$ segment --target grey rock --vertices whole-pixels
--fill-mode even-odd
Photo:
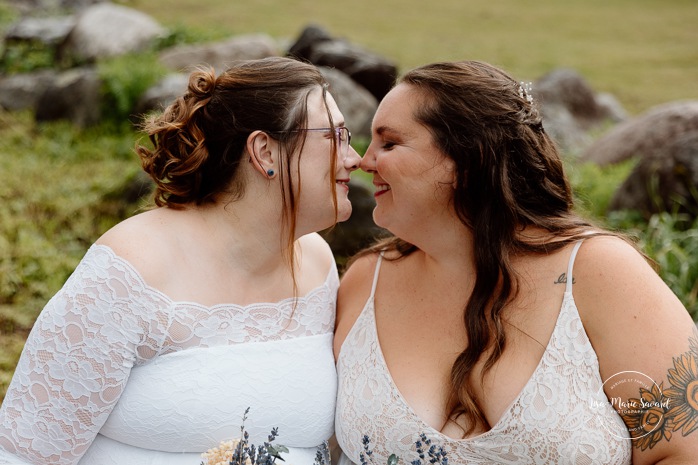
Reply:
[[[109,3],[100,3],[84,9],[77,17],[77,23],[65,40],[58,48],[58,56],[61,61],[76,62],[92,62],[102,58],[142,51],[152,44],[157,38],[163,36],[167,31],[149,16],[139,11],[122,6]]]
[[[68,35],[75,25],[77,21],[76,16],[63,16],[59,17],[54,17],[38,18],[30,17],[24,18],[11,25],[5,35],[5,43],[18,42],[39,42],[48,45],[54,45],[63,41]]]
[[[288,55],[303,59],[308,59],[315,45],[320,42],[333,40],[332,36],[323,28],[318,25],[312,24],[305,27],[298,38],[296,40],[288,49]]]
[[[69,70],[59,74],[51,83],[39,98],[36,106],[35,115],[37,121],[49,121],[61,119],[65,119],[80,127],[86,127],[98,123],[101,116],[101,81],[97,71],[92,67],[83,67]]]
[[[611,122],[614,123],[619,123],[628,119],[629,115],[617,98],[613,95],[609,93],[598,93],[596,96],[596,102],[599,107],[601,114]]]
[[[378,103],[374,96],[344,73],[333,68],[319,67],[321,72],[329,84],[329,90],[343,114],[345,118],[345,124],[352,132],[354,136],[370,137],[371,133],[371,125],[373,117],[377,109]]]
[[[554,70],[538,79],[533,86],[534,100],[538,102],[545,129],[563,150],[573,153],[577,153],[590,145],[593,139],[590,132],[606,124],[619,122],[625,117],[625,113],[618,101],[606,94],[597,94],[580,74],[570,69],[562,68]]]
[[[581,160],[603,165],[617,163],[633,157],[643,158],[657,156],[661,157],[668,145],[672,144],[675,139],[687,133],[698,131],[698,101],[679,101],[660,105],[653,108],[643,114],[628,120],[616,126],[599,138],[580,155]]]
[[[155,85],[147,90],[139,100],[133,112],[137,120],[143,115],[155,111],[162,111],[175,100],[178,96],[183,95],[187,89],[189,76],[185,74],[172,74],[165,77]]]
[[[379,101],[384,97],[394,84],[398,74],[397,66],[390,60],[343,39],[333,38],[328,33],[318,26],[313,25],[305,28],[298,40],[290,48],[287,55],[308,61],[318,66],[325,66],[339,70],[350,76],[353,80],[364,87]]]
[[[588,131],[584,130],[569,110],[564,104],[553,102],[548,102],[540,107],[541,116],[543,120],[543,126],[546,132],[556,143],[563,150],[570,153],[575,153],[581,148],[589,145],[593,140]]]
[[[686,214],[693,218],[698,217],[698,130],[685,133],[667,142],[662,151],[656,151],[640,160],[628,177],[615,193],[608,208],[612,211],[626,209],[638,210],[647,218],[653,214],[666,211]]]
[[[25,15],[31,15],[60,12],[72,12],[81,10],[95,4],[108,2],[110,0],[7,0],[10,5],[18,9],[19,12]]]
[[[280,55],[278,45],[271,36],[264,34],[250,34],[233,37],[227,40],[200,45],[190,45],[174,47],[161,53],[160,62],[171,69],[180,72],[191,72],[196,66],[210,66],[219,74],[226,70],[232,62],[239,60],[257,59]]]
[[[16,111],[35,108],[41,96],[57,77],[58,73],[53,70],[42,70],[35,72],[12,75],[4,77],[0,77],[0,106],[6,110],[12,111]]]

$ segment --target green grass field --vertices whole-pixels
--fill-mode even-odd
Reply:
[[[698,5],[695,0],[513,0],[355,0],[346,2],[294,0],[127,0],[122,3],[148,13],[167,26],[184,25],[215,37],[251,33],[266,33],[280,40],[294,41],[307,24],[316,23],[326,28],[332,35],[346,38],[395,61],[401,70],[438,60],[479,59],[501,66],[523,80],[533,80],[558,67],[570,67],[581,73],[597,91],[609,92],[616,96],[632,115],[658,104],[673,100],[698,98]]]

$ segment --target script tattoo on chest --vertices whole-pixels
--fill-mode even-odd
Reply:
[[[554,284],[566,284],[568,280],[566,273],[562,273],[554,282]],[[572,280],[572,284],[574,284],[577,282],[576,281],[573,276]]]

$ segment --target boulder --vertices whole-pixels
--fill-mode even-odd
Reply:
[[[583,77],[573,70],[565,68],[554,70],[537,80],[533,86],[534,99],[538,101],[545,129],[564,151],[577,152],[592,143],[591,131],[609,122],[614,123],[621,121],[625,118],[625,114],[619,102],[608,94],[597,94],[586,81]]]
[[[332,36],[323,28],[318,25],[312,24],[305,27],[298,38],[296,40],[289,48],[287,54],[298,58],[307,60],[311,53],[314,46],[320,42],[333,40]]]
[[[133,111],[134,116],[133,121],[135,124],[145,114],[155,111],[162,111],[178,97],[186,91],[188,86],[189,74],[172,74],[167,76],[146,91],[140,98]]]
[[[17,74],[4,77],[0,77],[0,107],[10,111],[17,111],[27,109],[35,109],[40,97],[53,82],[59,74],[55,70],[42,70],[37,72]]]
[[[289,48],[288,55],[321,66],[331,67],[341,71],[348,75],[356,82],[366,88],[379,102],[384,97],[394,84],[398,74],[397,66],[389,60],[348,41],[331,37],[328,33],[318,26],[312,25],[305,28],[295,43]]]
[[[18,10],[22,14],[26,15],[52,13],[54,12],[77,11],[98,3],[104,3],[110,0],[7,0],[9,4]]]
[[[50,17],[25,17],[10,25],[4,36],[4,46],[0,46],[2,53],[2,59],[7,65],[6,71],[14,69],[26,69],[27,59],[30,53],[40,51],[46,55],[41,59],[46,61],[45,65],[53,65],[58,46],[64,41],[76,24],[76,16],[54,16]],[[30,62],[36,65],[36,57]]]
[[[50,84],[38,99],[35,112],[36,121],[47,121],[65,119],[80,127],[85,127],[95,124],[100,121],[102,104],[101,93],[101,82],[97,70],[93,67],[83,67],[72,69],[59,74]]]
[[[76,63],[94,62],[101,58],[110,57],[141,51],[152,45],[158,37],[164,36],[167,31],[149,16],[139,11],[126,7],[109,3],[99,3],[86,8],[78,15],[76,24],[68,36],[59,46],[57,51],[59,62]]]
[[[264,34],[252,34],[233,37],[227,40],[199,45],[188,45],[173,47],[162,52],[160,56],[160,63],[178,72],[191,72],[196,66],[212,66],[218,75],[226,70],[231,62],[239,60],[257,59],[281,55],[277,44],[271,36]]]
[[[589,146],[580,156],[580,160],[603,165],[618,163],[633,157],[644,158],[648,157],[661,158],[669,145],[673,144],[675,139],[687,133],[692,133],[698,131],[698,101],[680,101],[660,105],[652,108],[643,114],[628,120],[616,126]]]
[[[61,8],[75,11],[83,9],[96,4],[105,3],[109,2],[111,0],[57,0]]]
[[[654,151],[640,160],[628,177],[615,193],[609,205],[609,211],[629,209],[638,211],[647,218],[656,213],[666,212],[686,214],[693,218],[698,218],[698,130],[684,133],[667,141],[661,151]]]
[[[351,131],[353,136],[370,137],[371,133],[371,125],[373,117],[377,109],[378,103],[373,95],[342,72],[332,68],[322,67],[318,67],[329,84],[329,90],[343,114],[345,118],[345,124]]]
[[[55,45],[64,41],[78,21],[74,15],[68,16],[46,17],[28,17],[21,19],[10,26],[5,34],[5,41],[6,45],[12,45],[13,43],[30,42],[37,42],[49,46]]]

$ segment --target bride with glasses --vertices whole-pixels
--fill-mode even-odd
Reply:
[[[162,113],[143,123],[150,142],[136,146],[143,168],[155,182],[154,207],[115,226],[92,245],[62,289],[48,302],[32,329],[0,411],[0,464],[200,464],[203,452],[239,435],[243,414],[249,408],[245,427],[253,444],[263,445],[272,428],[278,427],[278,442],[289,448],[283,459],[295,465],[311,465],[324,442],[333,435],[336,379],[332,348],[338,273],[329,245],[316,233],[350,217],[352,207],[348,199],[348,183],[361,158],[350,146],[350,133],[322,75],[313,66],[282,57],[236,63],[217,78],[209,69],[192,72],[187,91]]]

